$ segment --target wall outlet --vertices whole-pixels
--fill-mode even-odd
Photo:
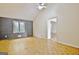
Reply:
[[[5,35],[4,37],[7,38],[9,36]]]
[[[20,35],[18,35],[18,37],[23,37]]]

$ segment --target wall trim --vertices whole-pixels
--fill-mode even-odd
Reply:
[[[52,39],[53,41],[63,44],[67,45],[72,47],[79,48],[79,46],[71,44],[61,41]]]

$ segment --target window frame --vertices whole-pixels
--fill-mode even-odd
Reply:
[[[23,21],[13,20],[12,22],[12,26],[13,24],[12,29],[12,33],[16,34],[21,33],[25,33],[25,22]],[[14,27],[15,29],[14,24],[13,22],[18,22],[18,31],[14,31]],[[20,30],[21,26],[20,23],[24,22],[22,23],[24,23],[24,32],[21,32],[21,28]]]

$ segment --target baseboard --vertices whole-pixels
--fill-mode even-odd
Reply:
[[[71,44],[65,42],[67,42],[59,41],[59,40],[54,40],[55,41],[62,44],[68,45],[68,46],[75,47],[75,48],[79,48],[79,46]],[[52,39],[53,40],[53,39]]]

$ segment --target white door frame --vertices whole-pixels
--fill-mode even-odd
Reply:
[[[56,22],[57,22],[57,18],[55,17],[50,19],[47,21],[47,39],[51,39],[51,27],[52,29],[51,25],[51,21]]]

